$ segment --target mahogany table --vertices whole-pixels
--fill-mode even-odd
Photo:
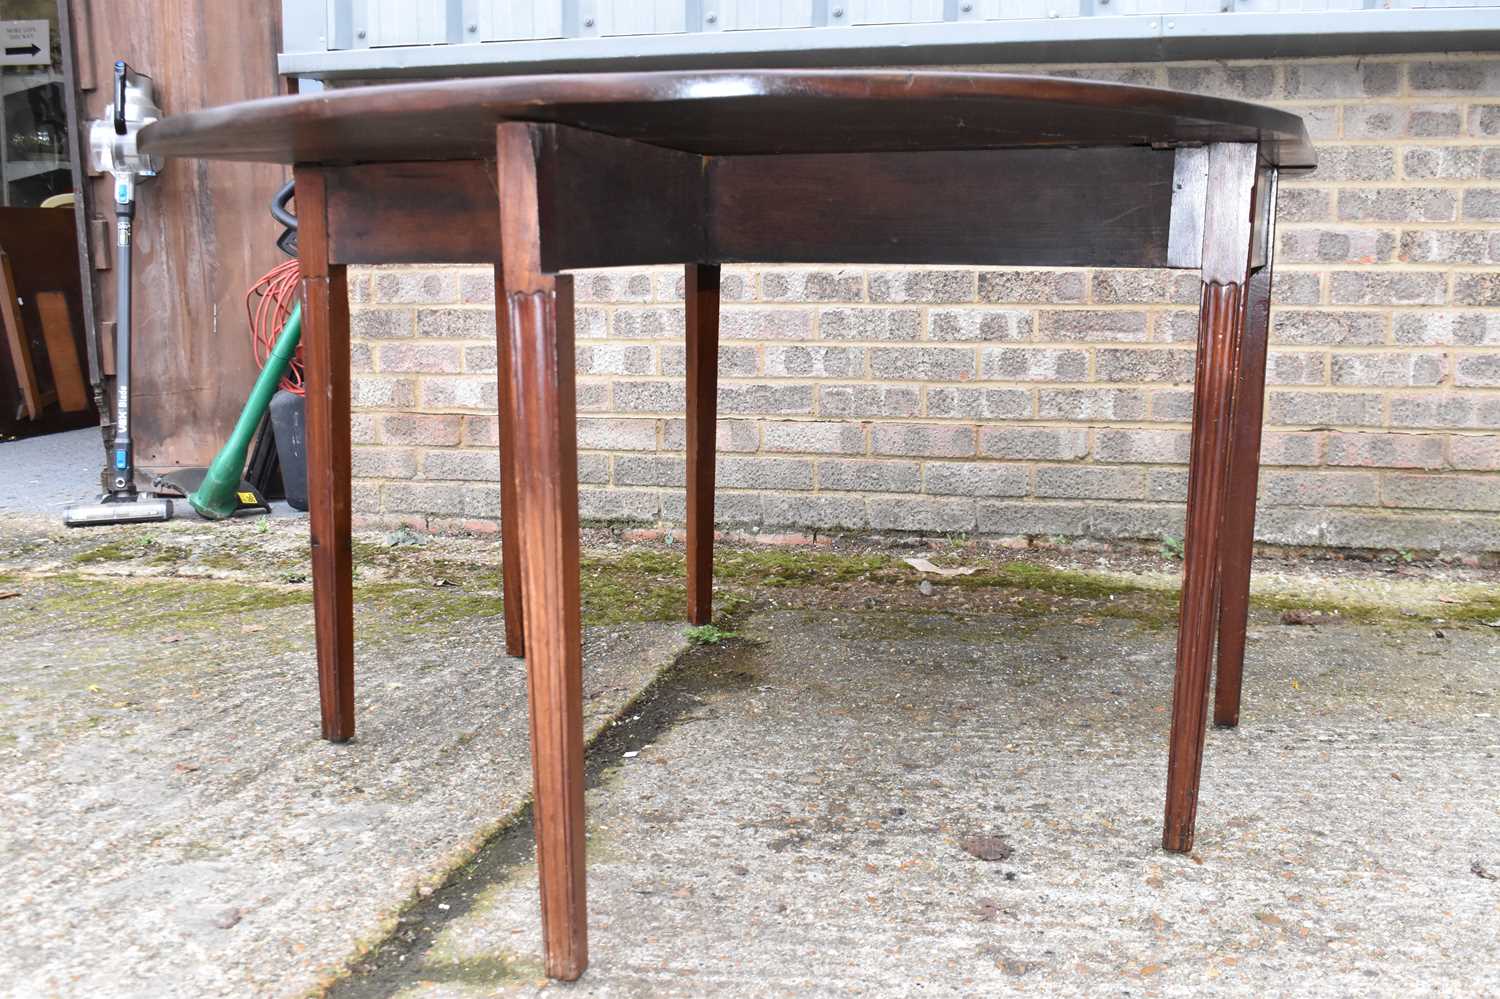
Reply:
[[[1216,637],[1219,669],[1213,720],[1233,726],[1238,718],[1260,443],[1277,173],[1316,165],[1300,117],[1243,102],[1071,79],[959,72],[739,71],[515,77],[382,86],[256,101],[171,117],[143,129],[139,145],[151,154],[294,164],[303,280],[311,534],[317,651],[324,737],[341,742],[354,734],[350,487],[350,351],[345,269],[348,264],[479,262],[494,264],[497,294],[504,607],[507,651],[527,658],[543,930],[548,975],[572,980],[587,966],[573,308],[572,268],[685,263],[688,611],[695,624],[710,620],[720,264],[739,262],[1171,267],[1199,271],[1201,282],[1185,547],[1163,843],[1169,851],[1191,848]]]

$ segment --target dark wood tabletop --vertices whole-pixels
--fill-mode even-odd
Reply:
[[[156,155],[293,163],[337,163],[494,158],[494,124],[503,120],[557,123],[704,155],[922,150],[1111,145],[1176,145],[1221,142],[1257,143],[1266,164],[1290,170],[1314,167],[1315,154],[1298,115],[1246,102],[1120,84],[1030,75],[937,71],[770,70],[520,76],[364,87],[240,103],[173,116],[142,130],[140,148]]]

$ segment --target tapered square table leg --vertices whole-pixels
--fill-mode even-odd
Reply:
[[[1207,717],[1209,684],[1219,603],[1219,571],[1224,513],[1228,501],[1231,416],[1239,365],[1250,249],[1252,196],[1256,175],[1256,147],[1250,144],[1222,143],[1210,146],[1202,257],[1202,286],[1198,332],[1182,592],[1174,687],[1163,844],[1168,851],[1187,852],[1192,846]]]
[[[718,343],[719,335],[720,269],[717,265],[690,264],[685,267],[686,346],[686,432],[687,584],[688,618],[693,625],[709,624],[712,618]]]
[[[323,738],[340,743],[351,738],[355,733],[351,510],[350,332],[345,266],[330,264],[324,175],[315,168],[298,168],[294,175],[298,221],[299,260],[303,279],[303,354],[305,361],[309,521],[318,671]]]

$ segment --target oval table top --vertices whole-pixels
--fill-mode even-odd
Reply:
[[[493,158],[497,121],[553,122],[705,155],[976,149],[1030,147],[1256,142],[1265,161],[1288,170],[1315,167],[1316,157],[1299,115],[1261,105],[1159,89],[1057,77],[958,71],[768,70],[515,76],[371,86],[244,102],[167,117],[141,130],[140,149],[155,155],[292,163],[342,163]]]

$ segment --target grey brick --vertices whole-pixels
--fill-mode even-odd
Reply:
[[[653,522],[658,519],[660,508],[660,497],[656,491],[629,489],[579,489],[579,516],[583,521],[604,522]]]
[[[902,424],[889,423],[872,425],[872,452],[881,455],[952,458],[973,456],[975,452],[975,429],[965,425],[923,424]]]
[[[728,339],[781,340],[805,340],[812,338],[813,311],[809,309],[787,308],[764,308],[737,306],[723,309],[721,313],[721,336]]]
[[[1336,62],[1289,62],[1285,69],[1282,93],[1286,98],[1327,100],[1337,98],[1377,97],[1397,94],[1400,87],[1400,65],[1394,62],[1356,61],[1343,60]]]
[[[651,300],[653,293],[651,272],[643,270],[604,269],[578,272],[574,275],[576,301],[583,302],[613,303],[630,302],[646,302]]]
[[[1480,264],[1495,260],[1494,253],[1499,247],[1494,246],[1493,234],[1484,231],[1466,230],[1423,229],[1419,230],[1406,230],[1401,233],[1399,257],[1402,261],[1417,263]]]
[[[721,419],[716,422],[716,450],[720,453],[732,452],[741,453],[758,451],[760,444],[759,424],[749,420]],[[670,419],[663,422],[663,451],[683,451],[686,446],[686,425],[684,419]]]
[[[754,300],[755,272],[746,267],[737,266],[722,268],[720,278],[720,302],[743,302]],[[654,276],[654,295],[657,300],[682,302],[684,298],[684,273],[682,268],[673,268],[667,273],[657,272]]]
[[[1500,471],[1500,434],[1486,434],[1484,435],[1455,435],[1448,438],[1449,456],[1449,463],[1453,468],[1471,470]]]
[[[864,273],[858,270],[840,269],[771,269],[762,273],[760,283],[762,300],[777,302],[858,302],[864,299]]]
[[[981,349],[981,367],[982,377],[989,380],[1012,381],[1079,382],[1086,380],[1088,359],[1086,351],[1074,349],[987,347]]]
[[[871,497],[867,504],[868,525],[874,530],[953,532],[973,531],[976,525],[975,503],[971,498],[953,499]]]
[[[914,309],[875,308],[822,309],[819,316],[819,331],[822,339],[848,341],[873,341],[918,340],[921,334],[921,313]]]
[[[1393,148],[1388,146],[1319,144],[1318,149],[1318,168],[1313,178],[1316,182],[1325,183],[1332,181],[1376,181],[1393,179],[1395,175],[1395,157]]]
[[[1398,428],[1471,429],[1491,429],[1500,425],[1500,398],[1488,394],[1440,392],[1406,395],[1396,394],[1389,397],[1391,425]]]
[[[1349,221],[1446,222],[1455,219],[1457,204],[1455,191],[1439,188],[1403,187],[1381,188],[1343,188],[1338,193],[1338,219]]]
[[[1147,470],[1146,493],[1148,499],[1181,503],[1185,502],[1188,483],[1188,473],[1186,468],[1151,468]]]
[[[1181,384],[1193,382],[1195,351],[1179,349],[1121,348],[1099,348],[1095,353],[1096,379],[1105,382],[1168,382]]]
[[[1041,339],[1045,341],[1143,341],[1147,339],[1147,312],[1137,310],[1095,309],[1043,310],[1040,315]]]
[[[610,456],[602,453],[579,453],[577,463],[579,484],[602,485],[608,484],[609,476]]]
[[[351,473],[354,478],[377,478],[414,479],[417,475],[417,452],[411,449],[384,447],[354,447],[351,451]],[[436,451],[431,454],[441,454],[445,452]]]
[[[1322,222],[1331,218],[1332,194],[1331,189],[1321,188],[1288,187],[1278,191],[1277,206],[1277,222]]]
[[[497,348],[493,345],[463,346],[461,370],[471,373],[497,374]]]
[[[495,277],[491,268],[475,269],[465,269],[459,273],[459,300],[464,304],[495,304]]]
[[[718,402],[719,412],[726,415],[749,414],[791,415],[813,414],[815,386],[808,384],[754,384],[720,383],[718,390]]]
[[[1168,430],[1100,429],[1095,432],[1093,455],[1096,460],[1107,462],[1160,464],[1181,464],[1187,462],[1189,454],[1189,435],[1187,431]]]
[[[1274,343],[1320,345],[1324,344],[1373,345],[1385,342],[1388,316],[1382,312],[1313,310],[1288,309],[1273,311],[1271,338]]]
[[[1481,476],[1448,474],[1426,475],[1388,473],[1382,476],[1382,492],[1386,506],[1424,508],[1444,510],[1493,511],[1500,510],[1500,476]]]
[[[1435,385],[1441,382],[1446,372],[1445,356],[1440,353],[1333,353],[1331,365],[1332,383],[1336,385],[1411,386]]]
[[[1034,325],[1030,311],[1015,309],[968,308],[964,309],[933,309],[929,315],[929,338],[935,341],[975,341],[1004,342],[1025,341],[1031,339]]]
[[[382,309],[360,308],[351,311],[350,322],[351,339],[386,339],[411,337],[414,333],[414,312],[407,308]]]
[[[1023,496],[1028,494],[1029,476],[1025,466],[987,463],[957,462],[927,462],[925,466],[925,491],[930,494],[988,497]]]
[[[1010,303],[1026,304],[1039,303],[1051,304],[1081,302],[1085,300],[1085,275],[1082,271],[1015,269],[1009,270],[981,271],[978,276],[978,297],[981,302],[1001,304]]]
[[[1316,385],[1325,383],[1326,355],[1320,351],[1269,351],[1267,362],[1267,383],[1274,385]]]
[[[1406,134],[1407,114],[1403,105],[1391,103],[1374,103],[1370,104],[1352,104],[1343,106],[1343,136],[1352,139],[1364,139],[1397,137]]]
[[[967,347],[888,347],[872,348],[870,355],[871,370],[876,378],[911,380],[959,381],[971,379],[975,374],[975,350]]]
[[[1038,394],[1038,416],[1043,419],[1068,420],[1132,420],[1145,418],[1147,410],[1147,395],[1138,389],[1054,389],[1044,388]]]
[[[1087,430],[1072,428],[1000,426],[980,428],[979,452],[988,457],[1018,460],[1071,460],[1085,457],[1088,452]]]
[[[422,478],[432,480],[478,481],[495,484],[498,492],[500,469],[500,456],[495,448],[479,449],[432,449],[424,453],[422,463]]]
[[[1500,60],[1455,60],[1412,63],[1408,67],[1408,78],[1410,89],[1417,93],[1443,93],[1466,94],[1482,92],[1494,93],[1500,86]]]
[[[1318,470],[1314,472],[1267,470],[1260,475],[1259,499],[1263,504],[1283,506],[1379,506],[1379,488],[1375,474]]]
[[[1261,461],[1263,465],[1300,466],[1315,466],[1323,463],[1325,434],[1317,431],[1285,431],[1281,432],[1267,432],[1262,436]]]
[[[583,418],[578,421],[577,438],[579,448],[598,450],[654,450],[657,445],[657,424],[655,420],[635,418]]]
[[[1076,466],[1055,466],[1043,465],[1036,468],[1035,495],[1039,497],[1104,499],[1142,499],[1145,494],[1144,472],[1139,469],[1080,465]]]
[[[1152,323],[1152,339],[1158,341],[1194,344],[1196,340],[1199,315],[1198,310],[1171,309],[1158,311],[1153,314]]]
[[[685,319],[682,307],[668,307],[620,308],[614,310],[611,318],[610,329],[614,337],[632,339],[681,339],[685,333]]]
[[[865,371],[866,352],[863,348],[837,346],[772,344],[765,347],[764,363],[766,375],[773,377],[826,378],[831,377],[861,377]]]
[[[1379,426],[1383,418],[1383,396],[1377,393],[1356,393],[1316,391],[1273,390],[1269,393],[1266,408],[1266,422],[1277,425],[1340,426]]]
[[[976,297],[976,274],[970,270],[904,270],[900,271],[873,271],[868,276],[869,301],[884,303],[918,302],[927,303],[949,303],[974,301]]]
[[[1454,384],[1460,386],[1500,387],[1500,354],[1470,354],[1458,356],[1455,360],[1454,371]]]
[[[601,307],[585,306],[576,306],[574,312],[574,326],[576,339],[602,339],[609,335],[610,321],[610,310]]]
[[[609,382],[601,380],[584,380],[576,383],[576,408],[579,413],[594,412],[601,412],[609,409]]]
[[[618,486],[683,486],[685,482],[685,460],[677,457],[654,455],[620,455],[613,458],[613,481]]]
[[[501,511],[499,484],[488,483],[481,485],[470,484],[463,488],[463,514],[466,518],[483,519],[498,519]]]
[[[1321,276],[1317,273],[1283,270],[1276,275],[1272,290],[1272,300],[1274,305],[1316,305],[1321,303]]]
[[[790,421],[786,422],[768,422],[763,425],[762,431],[764,451],[773,452],[787,452],[823,454],[860,454],[865,452],[864,430],[860,425],[835,422],[809,421]]]
[[[677,413],[683,410],[685,403],[685,391],[683,383],[677,380],[653,380],[649,381],[614,381],[613,386],[613,404],[616,409],[623,412],[656,412]],[[720,385],[721,404],[725,386]]]
[[[1447,137],[1460,135],[1463,129],[1464,116],[1462,106],[1455,104],[1429,104],[1409,107],[1406,119],[1406,130],[1409,135],[1420,137]]]
[[[1482,306],[1489,307],[1500,306],[1500,270],[1489,272],[1461,273],[1454,274],[1452,298],[1453,304],[1465,306]]]
[[[577,372],[584,374],[651,374],[655,367],[655,358],[653,348],[644,345],[598,344],[578,345],[575,349]]]
[[[451,446],[459,444],[462,425],[460,415],[406,414],[382,416],[380,423],[380,438],[382,443],[431,447]]]
[[[435,271],[381,268],[373,274],[372,291],[374,301],[393,304],[441,304],[455,302],[459,299],[457,274],[451,271]]]
[[[1421,146],[1407,149],[1402,156],[1403,175],[1409,179],[1421,180],[1434,179],[1457,180],[1473,180],[1482,176],[1483,150],[1477,147],[1451,146]]]
[[[752,377],[760,373],[760,349],[754,345],[721,344],[718,353],[718,375],[724,378],[741,378]],[[686,370],[685,347],[680,345],[663,344],[660,348],[661,360],[661,374],[669,376],[685,376]]]
[[[1030,418],[1033,412],[1032,392],[1028,389],[1010,388],[942,388],[934,387],[927,390],[926,416],[939,418],[992,419]]]
[[[1463,193],[1462,220],[1481,222],[1500,221],[1500,188],[1470,188]]]
[[[493,310],[485,308],[419,308],[416,312],[416,335],[423,337],[435,337],[493,341],[496,336],[495,316]]]
[[[1470,107],[1468,121],[1468,134],[1477,137],[1500,136],[1500,102],[1489,104],[1475,104]]]
[[[1200,295],[1200,279],[1196,273],[1163,269],[1105,269],[1092,272],[1090,284],[1092,301],[1101,304],[1159,303],[1196,304]]]
[[[844,385],[818,385],[819,415],[827,417],[861,418],[880,417],[910,417],[920,413],[920,391],[916,386],[856,384]]]
[[[1091,507],[1085,504],[1042,503],[1034,501],[992,501],[980,500],[977,505],[977,522],[979,531],[985,534],[1008,536],[1082,536],[1090,533]]]
[[[1336,305],[1443,305],[1448,297],[1448,276],[1424,270],[1407,270],[1401,273],[1390,270],[1341,270],[1334,273],[1329,290],[1329,300]]]
[[[1151,393],[1150,402],[1150,419],[1154,421],[1186,423],[1191,422],[1193,405],[1193,392],[1191,388],[1176,390],[1162,390]]]
[[[1326,447],[1326,461],[1328,465],[1337,466],[1408,468],[1437,468],[1442,465],[1444,440],[1441,436],[1403,433],[1347,433],[1335,432],[1329,434]]]
[[[866,526],[865,500],[861,497],[829,495],[787,495],[771,494],[764,497],[764,523],[768,526],[787,526],[820,529],[859,529]]]
[[[714,499],[714,518],[716,526],[760,526],[764,520],[764,505],[767,497],[759,492],[738,492],[716,491]],[[683,524],[686,519],[686,508],[685,495],[682,491],[672,490],[661,494],[661,518],[669,523]]]
[[[351,406],[359,408],[409,409],[415,407],[416,393],[416,379],[366,376],[351,378]]]
[[[384,483],[381,488],[382,506],[385,511],[431,515],[458,515],[464,513],[464,486],[456,483],[429,484],[425,483],[393,483]]]
[[[766,458],[760,457],[719,457],[716,463],[715,481],[718,488],[780,489],[785,490],[811,489],[813,481],[813,463],[805,459]]]
[[[1167,66],[1167,84],[1169,89],[1189,91],[1193,93],[1244,100],[1264,99],[1273,96],[1275,85],[1275,67],[1269,64],[1232,65],[1220,63],[1200,66]]]
[[[1395,232],[1387,229],[1353,228],[1320,228],[1316,229],[1285,229],[1281,231],[1277,263],[1381,263],[1390,261],[1395,249],[1396,239]]]
[[[893,461],[870,461],[823,459],[818,462],[817,473],[819,490],[859,492],[898,492],[913,493],[921,490],[921,466],[915,462]]]

